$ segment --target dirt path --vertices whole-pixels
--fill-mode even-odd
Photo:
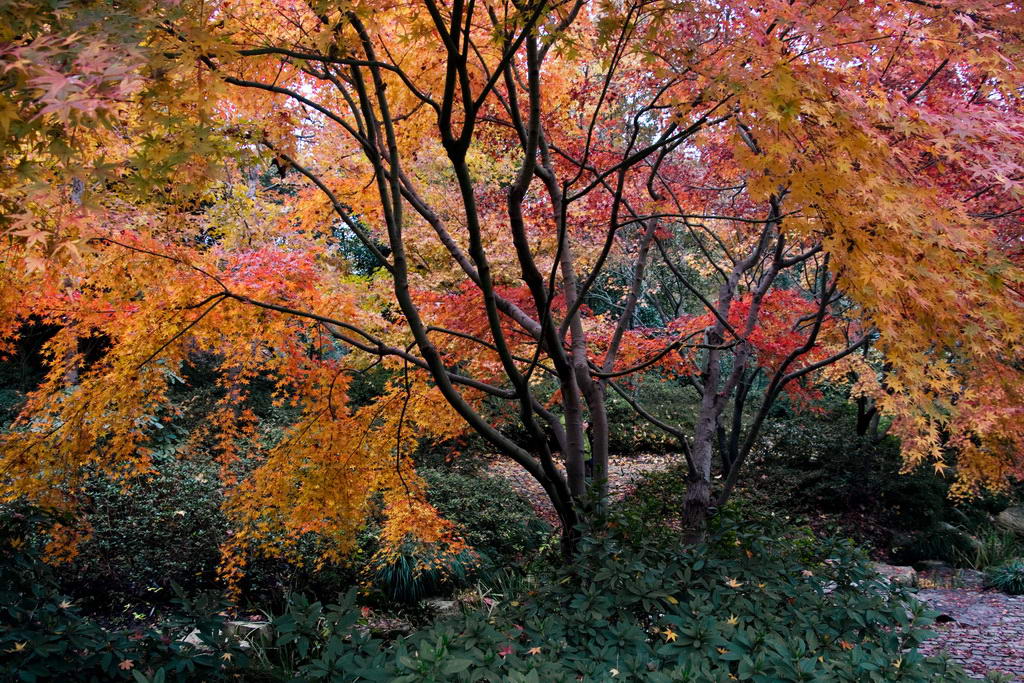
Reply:
[[[1016,681],[1024,682],[1024,596],[1013,596],[974,589],[957,588],[953,589],[922,589],[916,596],[943,615],[933,629],[939,634],[926,642],[921,649],[926,654],[934,654],[944,650],[974,678],[983,678],[989,671],[996,671],[1012,677]],[[649,455],[613,456],[609,461],[611,495],[615,500],[624,496],[643,473],[665,469],[673,463],[672,457]],[[542,487],[520,467],[507,460],[495,460],[489,466],[489,472],[509,479],[517,490],[528,500],[540,516],[557,527],[557,518]]]
[[[644,473],[666,469],[675,462],[674,457],[648,454],[625,456],[610,456],[609,461],[609,488],[612,499],[620,499],[629,491],[633,483]],[[509,459],[495,459],[488,466],[488,472],[510,480],[519,493],[527,499],[540,516],[554,526],[558,525],[557,517],[545,492],[538,482],[519,466]],[[556,463],[559,470],[565,471],[560,463]]]
[[[1012,677],[1016,681],[1024,681],[1024,596],[1011,596],[995,592],[958,588],[954,589],[923,589],[918,592],[917,597],[942,614],[940,621],[933,629],[939,634],[925,643],[921,649],[927,655],[944,650],[974,678],[982,678],[990,671],[996,671]]]

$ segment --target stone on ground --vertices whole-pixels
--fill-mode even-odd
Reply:
[[[912,587],[917,585],[917,572],[913,567],[907,566],[899,566],[877,563],[872,563],[873,568],[885,579],[892,584]]]
[[[995,521],[1001,526],[1020,535],[1024,535],[1024,505],[1020,506],[1015,506],[1007,508],[998,514]]]

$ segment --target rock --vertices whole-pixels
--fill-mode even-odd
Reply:
[[[958,570],[955,580],[956,584],[963,589],[974,590],[982,590],[985,586],[985,573],[980,571],[967,569]]]
[[[266,646],[272,645],[273,635],[271,624],[264,622],[229,621],[224,624],[223,636],[239,640],[239,646],[243,649],[249,649],[255,644]],[[194,629],[181,641],[200,651],[207,652],[214,649],[202,641],[199,629]]]
[[[928,589],[958,589],[972,591],[978,591],[984,589],[985,577],[983,572],[967,569],[957,569],[950,567],[942,567],[932,570],[922,570],[918,572],[917,587]]]
[[[880,563],[872,563],[873,568],[885,579],[892,584],[901,585],[911,587],[915,586],[917,582],[917,573],[913,567],[905,566],[897,566]]]
[[[266,646],[272,644],[273,638],[273,633],[271,625],[267,622],[243,621],[227,621],[224,627],[224,634],[229,637],[234,637],[241,641],[243,645],[256,643]]]
[[[983,626],[998,627],[1004,624],[1007,613],[997,599],[988,593],[955,589],[927,589],[918,592],[917,597],[928,604],[933,609],[940,613],[939,622],[949,622],[954,621],[961,625],[975,627]]]
[[[414,630],[412,624],[406,619],[398,617],[385,617],[376,615],[368,620],[367,628],[369,632],[375,636],[388,640],[405,637],[411,634]]]
[[[198,629],[194,629],[181,641],[191,646],[198,651],[212,651],[211,647],[204,643],[200,636],[200,632]]]
[[[436,598],[425,600],[425,604],[435,611],[438,616],[449,616],[455,614],[459,611],[459,602],[452,600],[447,600]]]
[[[1001,526],[1020,535],[1024,535],[1024,505],[1006,508],[996,516],[996,522]]]
[[[983,545],[979,539],[967,533],[962,529],[946,522],[941,522],[936,526],[943,531],[956,537],[962,544],[975,550],[980,550]]]
[[[940,567],[936,569],[927,570],[921,569],[918,573],[918,580],[917,585],[921,588],[951,588],[956,587],[958,571],[950,567]]]

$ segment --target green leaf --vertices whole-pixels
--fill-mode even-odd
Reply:
[[[475,663],[472,660],[463,658],[455,658],[447,661],[442,669],[442,673],[449,675],[459,673],[466,670]]]

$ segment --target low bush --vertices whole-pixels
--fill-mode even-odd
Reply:
[[[977,570],[986,570],[1004,565],[1019,557],[1024,557],[1024,543],[1014,532],[996,527],[991,527],[980,530],[975,537],[975,545],[967,552],[960,555],[957,564]]]
[[[661,536],[672,533],[671,523],[678,523],[681,518],[685,493],[687,486],[687,472],[684,466],[645,473],[637,478],[617,508],[618,512],[615,523],[628,526],[627,533]]]
[[[725,519],[706,544],[690,548],[627,538],[618,531],[589,537],[582,544],[574,568],[551,571],[539,579],[533,592],[490,610],[475,610],[444,620],[386,647],[364,635],[351,608],[307,605],[299,622],[328,624],[318,631],[304,627],[301,639],[290,634],[278,643],[287,648],[301,647],[312,655],[297,664],[294,675],[301,680],[456,681],[567,681],[588,680],[701,681],[722,680],[937,681],[964,680],[960,669],[942,659],[922,657],[916,650],[933,615],[901,588],[891,588],[868,567],[864,555],[845,542],[819,544],[810,563],[795,558],[787,542],[777,540],[780,529],[740,525]]]
[[[292,556],[287,559],[275,556],[255,555],[248,557],[245,572],[239,587],[247,602],[274,608],[283,606],[283,596],[290,593],[301,592],[319,599],[332,600],[359,583],[377,547],[377,526],[368,526],[358,533],[355,546],[349,557],[342,561],[325,563],[320,561],[325,551],[323,539],[314,534],[307,534],[299,540]]]
[[[414,543],[407,543],[395,557],[374,557],[363,571],[372,590],[376,592],[383,602],[411,606],[426,598],[450,594],[455,590],[466,585],[479,568],[478,558],[470,551],[464,551],[454,556],[439,557],[433,552]]]
[[[6,428],[14,419],[24,400],[24,394],[12,389],[0,388],[0,429]]]
[[[475,476],[435,469],[421,469],[420,473],[427,484],[427,497],[429,502],[436,507],[443,517],[455,523],[466,542],[480,555],[483,566],[505,566],[536,550],[550,533],[550,528],[518,494],[509,481],[503,478],[481,475]]]
[[[133,602],[170,599],[172,582],[189,594],[218,587],[215,571],[220,560],[219,547],[226,538],[229,524],[220,507],[222,500],[216,463],[179,459],[175,454],[157,452],[153,457],[154,472],[128,481],[98,476],[89,480],[84,488],[87,503],[81,509],[90,531],[71,563],[58,569],[62,584],[68,592]],[[329,600],[364,580],[385,600],[407,603],[460,588],[473,574],[511,565],[537,548],[551,532],[504,479],[424,468],[430,502],[455,523],[475,553],[454,560],[447,568],[422,573],[423,552],[408,552],[387,563],[373,560],[377,548],[375,523],[372,519],[360,536],[355,553],[347,562],[323,567],[316,561],[321,553],[319,541],[312,535],[299,543],[300,563],[254,556],[249,564],[242,588],[249,599],[268,602],[287,592],[306,592]]]
[[[360,571],[363,583],[375,601],[409,606],[425,598],[447,595],[468,585],[472,579],[517,565],[540,546],[551,532],[549,526],[538,518],[528,503],[520,498],[507,480],[480,474],[472,475],[459,471],[422,468],[418,471],[426,482],[428,500],[447,519],[455,523],[460,534],[471,549],[456,556],[439,559],[431,550],[413,542],[407,543],[395,557],[376,557],[372,521],[368,533],[371,539],[360,554],[367,560]]]
[[[609,426],[609,449],[611,453],[630,454],[641,452],[657,453],[678,452],[679,446],[675,439],[643,418],[617,393],[609,392],[607,399],[607,407]],[[678,426],[684,433],[693,426],[697,404],[694,392],[680,382],[672,380],[661,381],[656,378],[646,378],[638,382],[631,392],[633,398],[652,414],[670,424]]]
[[[83,487],[88,502],[81,508],[92,532],[80,545],[74,561],[61,572],[71,591],[109,596],[112,592],[134,596],[147,595],[147,589],[168,588],[173,581],[190,592],[214,586],[220,545],[226,537],[228,524],[220,508],[221,494],[216,464],[180,459],[171,454],[158,454],[153,457],[154,472],[128,481],[107,477],[94,477]]]
[[[181,459],[174,454],[157,452],[153,457],[154,472],[126,481],[100,475],[89,480],[83,489],[87,499],[81,510],[88,534],[71,562],[56,569],[64,590],[75,594],[96,596],[98,609],[108,608],[112,600],[132,604],[129,614],[143,603],[166,602],[173,597],[172,583],[188,594],[223,588],[216,577],[221,545],[227,537],[229,523],[220,506],[223,501],[217,463]],[[299,543],[299,562],[263,557],[251,557],[241,588],[248,599],[259,601],[278,600],[284,592],[302,591],[321,596],[336,596],[357,584],[359,572],[371,555],[376,540],[364,533],[350,562],[320,567],[316,561],[322,553],[320,540],[311,534]]]
[[[898,536],[891,550],[892,559],[896,564],[913,565],[926,561],[939,561],[952,565],[970,564],[964,560],[977,552],[977,543],[964,532],[952,526],[943,524],[934,526],[925,530],[913,532],[904,536]]]
[[[292,595],[284,612],[272,619],[273,640],[244,651],[226,636],[222,617],[193,616],[211,650],[201,652],[181,642],[182,625],[134,634],[103,630],[82,616],[44,580],[36,559],[19,552],[16,564],[5,558],[3,583],[15,588],[1,597],[11,606],[0,613],[0,675],[5,680],[179,680],[482,681],[600,681],[612,679],[654,681],[706,681],[717,680],[940,681],[965,680],[957,666],[916,652],[932,616],[903,589],[890,587],[870,569],[863,554],[845,542],[827,541],[806,550],[802,559],[792,552],[784,527],[739,522],[720,514],[706,543],[690,547],[627,534],[628,524],[617,524],[584,536],[573,567],[546,569],[522,596],[437,621],[407,637],[392,641],[375,638],[354,602],[354,592],[334,607]]]
[[[1024,595],[1024,559],[1016,559],[1002,566],[989,570],[986,574],[986,581],[987,585],[1000,591],[1012,595]]]
[[[948,494],[951,479],[937,476],[927,464],[904,473],[899,440],[881,433],[858,435],[856,407],[835,392],[828,392],[820,411],[797,410],[783,402],[775,407],[749,463],[751,469],[737,492],[738,497],[756,500],[783,514],[814,516],[820,527],[827,516],[829,525],[838,524],[844,531],[884,552],[895,563],[912,564],[927,560],[982,569],[1017,554],[1010,539],[1002,538],[992,527],[992,517],[1017,501],[1024,490],[1014,489],[998,493],[989,493],[967,500],[951,500]]]
[[[824,413],[806,411],[796,412],[780,407],[765,428],[761,441],[761,451],[755,459],[767,458],[767,475],[777,479],[781,470],[790,473],[792,481],[786,483],[793,488],[784,493],[791,507],[806,510],[834,512],[868,509],[881,516],[884,523],[903,530],[926,530],[944,520],[949,504],[947,499],[948,483],[923,469],[903,474],[899,440],[892,437],[876,437],[857,434],[855,408],[846,402],[832,401]]]
[[[32,510],[15,511],[7,509],[0,520],[0,681],[79,681],[83,683],[121,680],[141,682],[156,681],[234,680],[239,670],[250,668],[247,654],[238,644],[224,635],[222,610],[225,605],[214,602],[182,604],[184,618],[170,621],[159,629],[109,630],[83,615],[70,597],[61,592],[51,568],[41,561],[33,539],[38,538],[38,530],[52,521]],[[179,640],[193,628],[206,646],[201,650]]]
[[[434,470],[444,472],[461,474],[467,476],[485,475],[485,470],[488,464],[487,455],[492,449],[476,433],[448,440],[438,442],[425,439],[420,442],[412,457],[418,470]]]

